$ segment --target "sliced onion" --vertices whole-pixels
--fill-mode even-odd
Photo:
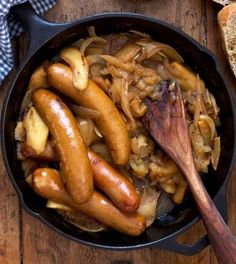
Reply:
[[[100,56],[96,54],[97,55],[89,55],[85,57],[89,66],[93,65],[94,64],[100,64],[104,65],[105,63],[103,62],[105,62]]]
[[[49,200],[48,201],[46,207],[48,208],[55,209],[57,210],[60,215],[61,215],[68,221],[72,224],[76,226],[82,230],[88,232],[99,232],[105,229],[105,226],[104,226],[93,219],[65,205]]]
[[[110,87],[110,96],[112,100],[115,104],[120,104],[121,100],[121,87],[122,89],[121,84],[122,86],[121,82],[121,78],[115,77],[112,78],[112,83]]]
[[[128,62],[134,60],[134,59],[138,54],[139,53],[141,48],[137,45],[133,43],[128,43],[119,50],[115,54],[114,56],[120,59],[124,62]]]
[[[103,47],[93,46],[92,47],[88,47],[86,50],[86,60],[88,56],[99,55],[101,55],[105,53],[104,49]],[[102,60],[101,57],[100,60]],[[104,59],[103,62],[104,64]]]
[[[205,144],[208,146],[211,146],[211,142],[213,139],[216,133],[216,130],[214,121],[207,115],[205,115],[201,114],[199,117],[198,126],[202,136],[203,136]]]
[[[113,163],[113,161],[109,150],[107,146],[103,143],[97,143],[92,145],[91,144],[90,149],[93,151],[103,158],[105,160],[110,163]]]
[[[87,146],[88,146],[97,139],[95,132],[94,122],[90,119],[85,119],[77,118],[79,122],[79,128],[84,141],[86,145]]]
[[[85,39],[82,43],[80,47],[80,51],[82,55],[84,55],[86,50],[89,45],[91,45],[91,43],[96,42],[99,44],[101,44],[105,45],[107,42],[106,40],[100,37],[95,36],[93,37],[92,37]]]
[[[101,89],[102,87],[102,90],[106,93],[110,92],[109,91],[109,86],[108,86],[106,81],[105,81],[103,77],[97,76],[95,76],[90,79],[95,82]]]
[[[144,67],[142,65],[133,63],[126,62],[126,63],[119,59],[113,56],[107,55],[99,55],[110,64],[127,72],[126,73],[123,77],[125,79],[127,79],[127,73],[133,73],[137,74],[138,77],[150,77],[154,78],[157,83],[158,81],[160,78],[154,70],[150,68]],[[120,75],[120,74],[118,76],[122,77]],[[117,75],[116,73],[115,75]],[[108,66],[109,68],[109,65]],[[135,79],[135,76],[134,77]]]
[[[219,160],[220,156],[221,148],[221,144],[220,137],[216,137],[214,140],[214,145],[213,150],[211,154],[211,162],[214,170],[217,170]]]
[[[107,73],[109,73],[113,78],[117,77],[120,78],[130,79],[130,73],[120,68],[118,68],[113,65],[107,65],[106,69]]]
[[[161,193],[162,192],[158,191],[154,188],[149,187],[149,188],[142,190],[142,194],[140,204],[138,211],[138,213],[139,213],[145,217],[146,221],[146,225],[147,227],[151,225],[154,221],[156,217],[157,203]]]
[[[207,112],[208,116],[209,115],[215,122],[218,116],[219,112],[219,110],[220,110],[216,103],[216,101],[213,95],[207,90],[206,89],[205,95],[203,99]]]
[[[135,65],[131,63],[126,63],[124,62],[120,59],[110,55],[100,55],[100,57],[107,61],[107,62],[111,64],[128,72],[133,72],[135,69]]]
[[[146,38],[150,38],[150,35],[146,33],[135,30],[129,30],[129,32],[142,37]]]
[[[90,78],[98,77],[102,77],[102,72],[104,68],[105,67],[100,64],[94,64],[92,65],[91,65],[89,70]]]
[[[216,119],[218,115],[220,110],[219,107],[218,107],[214,96],[210,93],[211,103],[211,104],[213,111],[213,119]]]
[[[174,204],[171,198],[167,193],[163,192],[162,191],[160,198],[158,199],[157,210],[157,218],[159,219],[166,216],[168,213],[172,211],[175,205]]]
[[[32,187],[32,174],[31,174],[26,178],[26,182]]]
[[[46,206],[48,208],[60,210],[71,212],[75,211],[74,210],[66,205],[50,200],[48,200]]]
[[[194,125],[195,124],[190,124],[189,129],[189,133],[193,149],[194,152],[197,158],[201,156],[205,153],[204,148],[204,140],[201,134],[200,133],[199,128]]]
[[[137,64],[135,68],[135,73],[142,77],[152,77],[156,79],[157,82],[159,79],[158,75],[157,75],[156,71],[150,68],[144,67],[141,65]]]
[[[151,58],[152,56],[156,54],[160,54],[163,57],[167,57],[176,61],[180,63],[184,62],[183,58],[180,55],[177,51],[170,46],[169,45],[158,42],[148,40],[148,41],[141,40],[139,41],[135,42],[146,49],[147,58]]]
[[[169,63],[168,61],[164,60],[164,67],[177,79],[180,84],[180,88],[184,91],[189,91],[194,92],[196,88],[196,84],[197,80],[196,78],[196,74],[180,63],[179,63],[176,61]],[[199,78],[200,85],[200,89],[202,94],[205,94],[206,89],[205,86],[204,82],[200,79]]]
[[[96,35],[95,27],[94,26],[90,26],[87,28],[89,36],[91,37],[95,37]]]
[[[95,133],[99,138],[103,138],[103,136],[100,131],[97,127],[96,124],[94,128]]]
[[[158,65],[156,69],[157,72],[160,77],[161,75],[161,77],[163,80],[174,79],[173,75],[161,64],[158,64]]]
[[[81,118],[86,119],[95,119],[99,117],[100,116],[100,112],[97,111],[93,109],[80,106],[72,104],[73,105],[70,105],[71,110],[77,115]]]
[[[71,44],[71,47],[74,47],[78,49],[80,48],[81,44],[84,40],[82,37],[81,39],[80,39],[76,41]]]
[[[196,92],[196,98],[194,102],[194,125],[197,126],[201,111],[201,100],[200,87],[199,76],[197,73],[196,86],[195,90]]]
[[[135,121],[131,113],[129,101],[128,94],[128,82],[123,77],[121,80],[121,92],[120,96],[121,100],[121,105],[122,109],[126,115],[129,119],[131,127],[131,129],[133,129],[137,126],[136,125]]]

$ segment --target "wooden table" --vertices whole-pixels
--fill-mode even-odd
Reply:
[[[125,264],[138,263],[159,263],[167,264],[194,263],[211,264],[218,263],[210,246],[197,255],[190,257],[183,256],[158,249],[145,249],[134,251],[120,252],[100,250],[81,245],[71,241],[54,232],[37,220],[28,215],[20,206],[15,192],[8,179],[3,163],[2,158],[0,158],[0,198],[1,202],[0,215],[0,263],[50,264],[53,263],[70,264],[79,263]],[[216,19],[216,15],[221,7],[211,1],[199,0],[139,0],[135,1],[127,0],[108,0],[110,1],[98,0],[94,1],[90,0],[58,0],[58,4],[46,14],[46,18],[52,21],[72,21],[88,15],[94,14],[107,11],[124,11],[142,13],[167,21],[183,30],[212,51],[219,57],[221,66],[226,78],[234,92],[236,91],[236,83],[227,63],[221,47],[221,43]],[[229,226],[236,236],[236,165],[228,187],[228,196]],[[201,222],[189,231],[182,235],[179,240],[183,243],[191,243],[197,240],[204,232],[204,228]],[[26,43],[24,36],[14,41],[13,47],[16,58],[16,68],[20,62],[26,48]],[[3,85],[0,90],[0,108],[2,105],[2,101],[11,79],[14,78],[15,68]]]

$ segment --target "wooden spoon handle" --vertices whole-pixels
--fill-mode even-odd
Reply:
[[[223,264],[236,264],[236,240],[224,222],[213,202],[208,194],[196,169],[194,163],[189,135],[188,126],[185,116],[185,110],[180,89],[176,82],[170,81],[164,81],[161,86],[161,98],[157,102],[146,98],[145,102],[148,108],[142,120],[149,131],[155,140],[172,159],[183,173],[188,183],[203,219],[211,243],[219,262]]]
[[[227,226],[221,216],[216,207],[205,188],[203,183],[197,171],[193,164],[187,172],[186,169],[183,169],[184,174],[188,173],[186,179],[188,183],[194,197],[203,219],[204,223],[206,229],[213,248],[217,258],[220,263],[225,264],[236,264],[236,240],[232,233]]]

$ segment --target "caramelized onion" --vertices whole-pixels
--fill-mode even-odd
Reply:
[[[151,58],[153,55],[158,54],[162,56],[163,58],[168,57],[171,59],[181,63],[185,61],[183,59],[177,51],[170,46],[166,44],[160,43],[155,41],[151,41],[148,39],[142,39],[136,42],[136,43],[145,48],[146,54],[147,54],[147,58]]]
[[[77,115],[81,118],[86,119],[95,119],[99,117],[100,116],[100,112],[97,111],[93,109],[85,107],[72,104],[73,105],[70,105],[71,110]]]
[[[79,122],[79,126],[80,132],[84,141],[87,147],[88,146],[92,143],[92,142],[96,140],[96,136],[94,128],[94,122],[90,119],[85,119],[77,118]]]
[[[201,100],[200,87],[199,76],[197,73],[196,90],[195,88],[196,92],[196,97],[194,105],[194,125],[197,126],[200,115],[201,109]]]
[[[90,79],[95,82],[105,93],[108,93],[109,91],[109,86],[107,82],[105,81],[103,77],[97,76],[95,76]]]
[[[86,50],[89,45],[91,45],[91,43],[96,42],[96,43],[105,45],[106,44],[106,40],[100,37],[94,36],[95,37],[91,37],[86,39],[81,43],[80,50],[81,54],[84,55]]]
[[[122,109],[126,115],[129,119],[131,125],[131,129],[134,129],[136,126],[135,121],[131,113],[129,101],[128,94],[128,82],[123,77],[121,80],[121,92],[120,96],[121,100],[121,105]]]
[[[95,55],[89,55],[85,57],[89,66],[90,66],[94,64],[100,64],[104,65],[104,60],[97,54],[93,54]]]
[[[221,144],[220,137],[216,137],[214,140],[214,145],[213,150],[211,155],[211,159],[212,165],[214,170],[217,170],[219,159],[220,158]]]
[[[158,200],[160,196],[161,192],[156,190],[155,188],[150,187],[146,189],[141,190],[143,191],[142,192],[140,204],[138,211],[138,213],[139,213],[145,217],[146,221],[146,225],[147,227],[151,225],[154,221],[156,217],[156,213]]]
[[[101,224],[96,221],[92,218],[85,215],[65,205],[55,202],[51,200],[48,200],[47,203],[46,207],[49,208],[57,210],[59,214],[63,215],[68,221],[82,230],[88,232],[99,232],[105,229],[105,227]]]

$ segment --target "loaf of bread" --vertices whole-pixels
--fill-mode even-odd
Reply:
[[[222,5],[227,5],[232,3],[236,1],[234,0],[213,0],[213,1]]]
[[[218,22],[220,29],[222,39],[223,47],[226,53],[228,60],[236,78],[236,1],[235,3],[225,6],[218,14]]]

